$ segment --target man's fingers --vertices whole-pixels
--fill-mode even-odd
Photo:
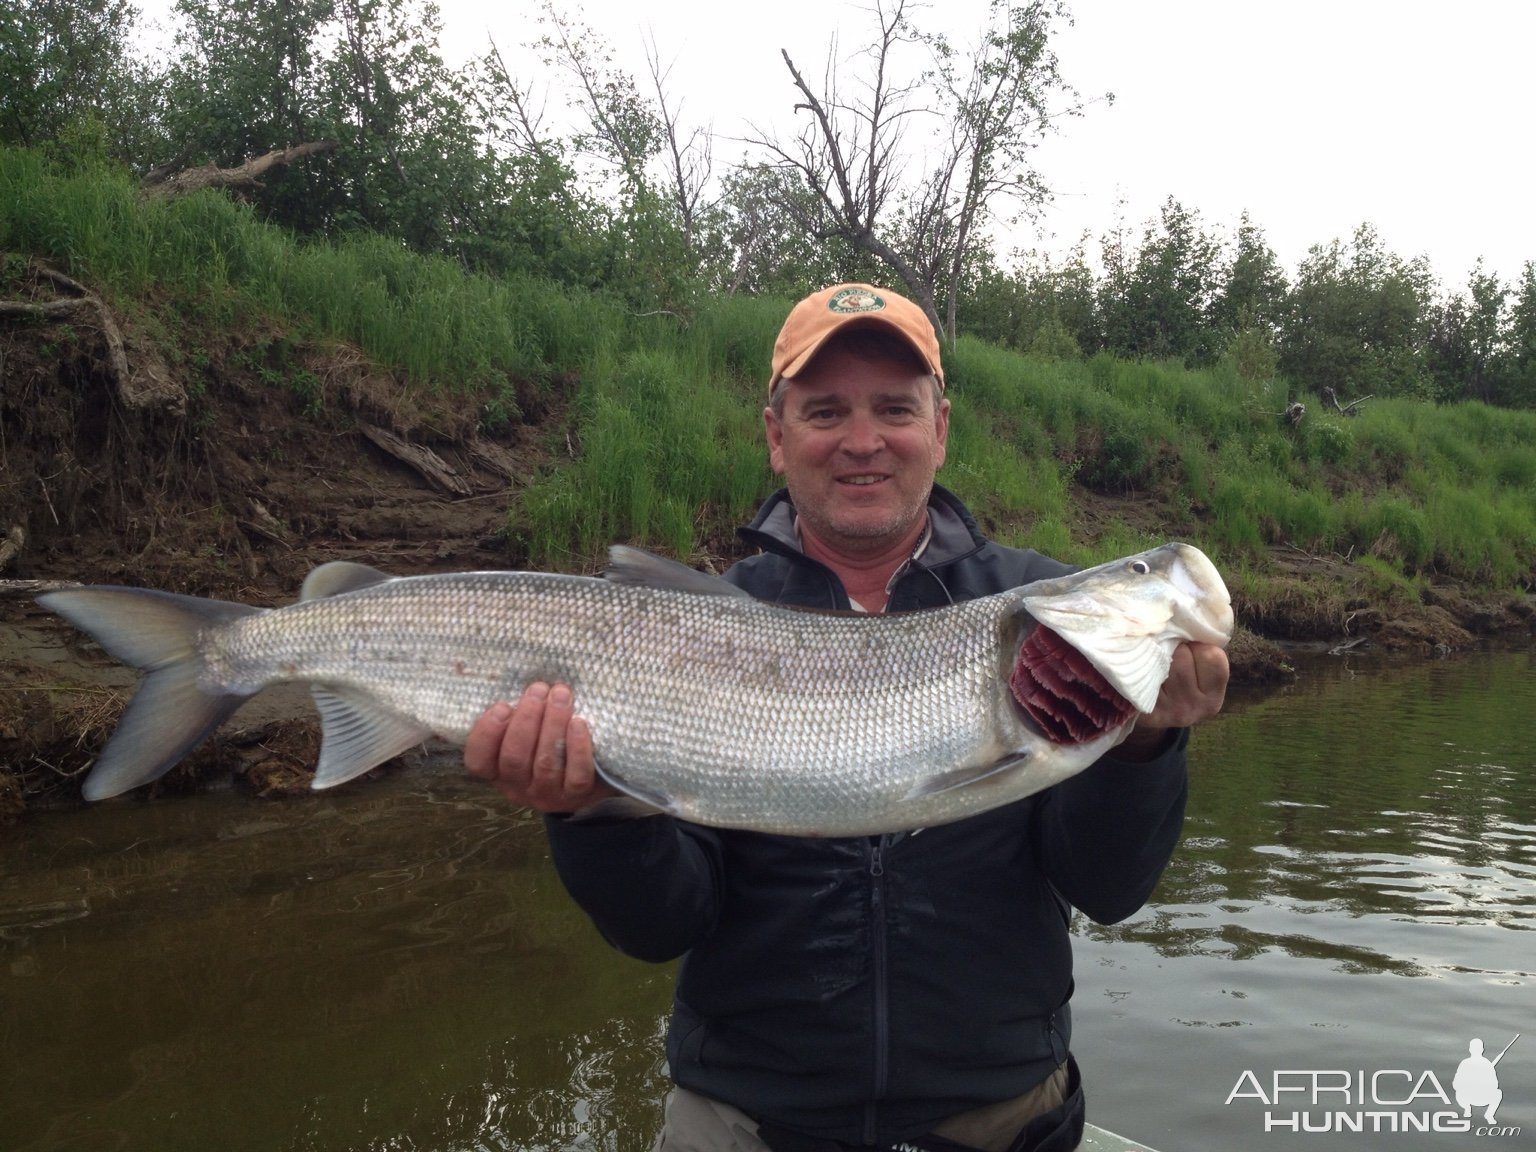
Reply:
[[[533,764],[531,785],[534,789],[544,791],[562,791],[567,758],[566,739],[573,712],[572,693],[566,685],[557,685],[549,690],[541,715]]]
[[[569,795],[582,795],[591,789],[596,780],[591,731],[585,720],[578,716],[572,719],[566,735],[566,765],[565,788]]]
[[[1153,711],[1144,718],[1143,727],[1188,727],[1214,717],[1222,708],[1230,673],[1229,663],[1224,649],[1210,644],[1188,642],[1177,647],[1173,654],[1170,670]]]
[[[474,723],[465,745],[465,765],[471,775],[493,783],[511,802],[543,811],[568,811],[617,793],[599,778],[595,768],[592,731],[585,720],[575,714],[574,694],[567,684],[530,683],[515,704],[496,703]]]
[[[1182,645],[1176,650],[1174,668],[1177,678],[1170,676],[1170,686],[1175,687],[1177,696],[1175,703],[1179,715],[1178,724],[1188,726],[1215,717],[1222,708],[1230,672],[1229,664],[1225,651],[1216,645],[1190,642]]]
[[[498,750],[498,778],[505,783],[511,783],[519,787],[527,785],[533,773],[538,740],[541,732],[545,705],[550,689],[547,684],[536,682],[527,686],[516,704]]]
[[[499,754],[507,726],[513,715],[513,707],[505,702],[498,702],[480,716],[472,728],[464,746],[464,760],[467,771],[477,778],[491,781],[497,777]]]
[[[1223,699],[1230,677],[1230,664],[1226,651],[1214,644],[1190,645],[1196,683],[1203,694]]]

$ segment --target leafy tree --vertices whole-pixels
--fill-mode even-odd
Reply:
[[[527,271],[566,284],[590,287],[597,285],[605,268],[609,211],[582,188],[576,172],[566,159],[566,146],[545,130],[541,112],[534,108],[528,87],[512,76],[494,42],[487,53],[467,67],[464,86],[487,153],[483,186],[472,191],[477,216],[451,242],[452,250],[469,264],[492,272]]]
[[[1141,244],[1127,269],[1124,255],[1118,253],[1116,275],[1102,304],[1113,350],[1129,356],[1178,357],[1193,365],[1212,363],[1223,347],[1206,319],[1214,301],[1219,245],[1201,228],[1198,213],[1187,210],[1171,196],[1162,207],[1157,221],[1148,223]]]
[[[872,259],[835,234],[823,239],[804,228],[805,220],[815,218],[819,207],[814,195],[782,168],[763,164],[738,166],[724,177],[718,205],[723,227],[722,241],[733,260],[722,287],[728,292],[799,297],[811,286],[854,280],[876,280],[880,278]]]
[[[997,269],[988,252],[978,263],[963,300],[964,330],[1000,344],[1051,358],[1064,359],[1098,349],[1100,340],[1095,300],[1095,281],[1080,244],[1059,266],[1049,254],[1028,253],[1010,274]]]
[[[1094,276],[1087,262],[1085,249],[1087,240],[1085,236],[1070,252],[1060,268],[1048,268],[1048,279],[1053,315],[1085,354],[1099,350],[1104,344],[1103,328],[1097,305]]]
[[[1280,342],[1280,368],[1301,386],[1316,390],[1331,386],[1339,396],[1379,395],[1428,396],[1433,390],[1425,359],[1433,282],[1427,263],[1421,256],[1407,263],[1385,249],[1374,226],[1362,223],[1346,246],[1336,239],[1327,246],[1314,246],[1299,268],[1296,283],[1288,299],[1287,315]]]
[[[1250,327],[1272,334],[1277,330],[1284,317],[1287,281],[1274,252],[1266,242],[1262,229],[1245,212],[1241,215],[1230,259],[1217,270],[1216,279],[1219,283],[1209,311],[1210,324],[1217,331],[1231,335]]]
[[[398,237],[421,251],[447,251],[482,222],[484,203],[496,194],[505,172],[483,146],[483,129],[476,121],[464,76],[447,68],[437,47],[442,24],[435,4],[410,0],[335,0],[340,33],[335,49],[322,65],[325,130],[341,142],[333,166],[340,196],[332,209],[336,226],[364,226]]]
[[[1129,302],[1131,264],[1134,257],[1124,216],[1125,204],[1123,200],[1117,202],[1115,219],[1109,229],[1099,237],[1100,261],[1104,274],[1096,287],[1096,310],[1099,316],[1105,349],[1114,352],[1134,347],[1135,339]]]
[[[1426,356],[1441,400],[1473,399],[1498,403],[1505,391],[1505,373],[1510,365],[1504,353],[1504,312],[1510,289],[1501,285],[1497,276],[1484,272],[1480,259],[1471,273],[1466,293],[1453,295],[1431,312]]]
[[[730,258],[721,251],[724,221],[704,195],[710,172],[710,134],[702,128],[687,129],[666,85],[667,74],[654,41],[647,46],[650,85],[655,98],[645,94],[632,76],[613,66],[610,48],[598,35],[549,1],[544,0],[541,22],[547,30],[538,43],[547,65],[563,71],[570,78],[573,103],[585,123],[571,141],[574,156],[592,161],[604,182],[616,181],[616,192],[597,195],[609,208],[609,283],[642,306],[669,307],[682,303],[702,282],[717,283],[727,277]]]
[[[1261,229],[1243,212],[1228,261],[1216,272],[1219,285],[1209,311],[1209,327],[1241,377],[1258,382],[1272,378],[1278,369],[1277,334],[1284,317],[1288,286],[1285,276]]]
[[[663,148],[664,126],[661,113],[640,91],[633,77],[612,67],[610,48],[596,33],[557,6],[553,0],[544,0],[540,22],[548,29],[537,45],[545,51],[545,64],[563,70],[572,78],[575,103],[587,124],[573,139],[576,150],[618,173],[628,194],[633,195],[649,186],[646,169]]]
[[[181,22],[175,37],[176,56],[169,68],[164,116],[170,155],[155,158],[178,167],[205,162],[229,167],[276,149],[322,138],[320,31],[334,15],[332,0],[176,0],[175,11]],[[316,165],[303,165],[275,172],[254,196],[258,207],[271,218],[307,230],[318,230],[330,222],[328,214],[336,193]]]
[[[101,136],[101,147],[115,149],[139,133],[128,114],[134,101],[136,80],[142,68],[131,51],[131,35],[139,14],[129,0],[11,0],[0,8],[0,142],[36,147],[58,141],[72,130]]]
[[[1508,362],[1507,374],[1509,402],[1526,407],[1536,407],[1536,261],[1527,261],[1524,265],[1509,318],[1506,343]]]

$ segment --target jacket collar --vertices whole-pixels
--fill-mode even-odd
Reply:
[[[938,484],[934,484],[927,499],[931,534],[918,562],[923,567],[931,569],[942,567],[974,553],[987,543],[970,512],[955,495]],[[738,537],[745,542],[768,552],[808,561],[801,548],[795,525],[795,511],[786,488],[780,488],[765,501],[751,524],[738,529]]]

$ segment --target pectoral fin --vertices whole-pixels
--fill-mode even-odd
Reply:
[[[599,763],[597,767],[600,778],[613,787],[626,794],[622,797],[615,798],[594,806],[593,815],[616,815],[637,816],[661,814],[683,816],[681,808],[672,797],[660,792],[633,785],[607,770]],[[595,810],[606,806],[606,810],[600,813]]]
[[[1030,752],[1013,752],[989,764],[971,765],[938,774],[921,782],[908,792],[903,799],[909,801],[974,785],[1005,773],[1025,763],[1030,757]]]
[[[573,813],[570,818],[572,823],[581,823],[614,820],[625,820],[645,818],[665,814],[662,810],[629,796],[620,796],[607,798]]]

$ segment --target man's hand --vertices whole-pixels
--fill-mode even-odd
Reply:
[[[620,794],[597,776],[590,731],[584,720],[574,714],[572,690],[565,684],[535,683],[528,685],[515,706],[502,702],[491,706],[474,725],[464,747],[464,762],[469,775],[495,785],[510,802],[544,812],[570,812]]]
[[[1151,759],[1166,749],[1168,729],[1190,727],[1219,714],[1231,672],[1225,649],[1209,643],[1185,642],[1175,650],[1170,670],[1153,710],[1139,717],[1131,733],[1113,752],[1115,758],[1134,761]]]

